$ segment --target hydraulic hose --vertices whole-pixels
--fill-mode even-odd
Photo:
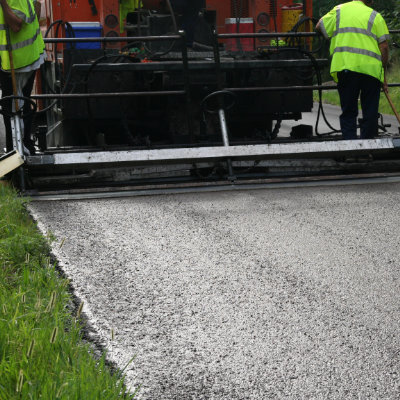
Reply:
[[[4,110],[1,106],[0,110],[0,114],[7,117],[12,117],[18,114],[20,114],[22,118],[25,118],[37,112],[37,105],[35,101],[32,98],[23,96],[17,96],[14,95],[10,96],[6,96],[0,99],[0,107],[4,101],[5,102],[17,99],[18,100],[22,100],[31,104],[32,106],[31,111],[27,113],[23,113],[23,108],[22,108],[18,111],[13,112],[12,110],[11,112]]]
[[[323,107],[322,98],[322,89],[318,89],[319,96],[317,118],[315,126],[315,134],[319,137],[323,137],[331,135],[336,133],[340,133],[342,130],[335,129],[330,123],[327,118]],[[322,86],[322,79],[321,70],[316,59],[313,54],[309,51],[303,49],[297,48],[291,48],[279,47],[278,52],[289,52],[296,51],[308,57],[312,64],[316,74],[317,82],[318,86]],[[330,132],[322,133],[318,133],[318,127],[321,116],[326,124],[331,130]]]
[[[314,18],[306,16],[304,16],[291,28],[290,32],[294,32],[297,33],[300,27],[305,24],[309,22],[311,22],[315,27],[318,22],[318,20]],[[296,38],[289,38],[288,43],[289,46],[295,46],[300,47],[301,40],[305,40],[304,39]],[[309,51],[314,54],[315,53],[319,53],[321,50],[323,46],[324,42],[322,39],[320,45],[315,48],[313,48]],[[323,38],[319,34],[318,38]],[[314,37],[313,42],[315,39]]]
[[[90,76],[97,65],[98,65],[103,61],[107,59],[114,59],[114,62],[118,62],[121,58],[127,60],[132,61],[130,62],[136,61],[132,56],[123,54],[107,54],[100,57],[93,62],[87,72],[84,79],[84,90],[88,95],[89,91],[88,84]],[[94,122],[95,120],[90,102],[90,97],[86,97],[86,102],[88,113],[90,123],[91,135],[86,137],[90,144],[91,139],[94,135]]]
[[[75,34],[71,24],[69,22],[61,20],[57,20],[50,24],[45,33],[44,37],[47,38],[52,28],[56,25],[55,37],[58,37],[60,27],[64,25],[67,32],[69,36],[74,38]],[[72,75],[72,63],[71,63],[68,70],[66,78],[62,85],[61,94],[65,94],[69,85],[71,81]],[[51,109],[57,104],[59,100],[54,100],[51,104],[47,106],[43,109],[36,112],[36,114],[41,114],[45,113]],[[42,74],[43,80],[48,88],[53,94],[55,93],[53,89],[47,80],[46,74]],[[56,65],[58,65],[57,50],[57,42],[54,45],[54,58]],[[71,48],[76,51],[75,43],[72,43]],[[60,73],[59,68],[55,67],[59,75]]]
[[[173,24],[174,29],[174,33],[178,34],[178,28],[177,24],[176,19],[173,8],[171,4],[170,0],[166,0],[166,2],[168,9],[170,13]]]

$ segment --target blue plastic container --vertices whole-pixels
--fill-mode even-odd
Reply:
[[[75,37],[78,38],[101,37],[102,31],[102,27],[99,22],[71,22],[71,25],[75,34]],[[75,49],[101,49],[101,42],[80,42],[75,44]],[[66,31],[67,37],[71,37],[70,36],[67,29]],[[68,48],[72,48],[71,44],[68,44]]]

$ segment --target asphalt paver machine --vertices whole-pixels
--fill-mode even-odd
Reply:
[[[37,80],[37,96],[39,113],[36,119],[37,154],[26,157],[27,187],[40,190],[46,188],[90,187],[97,185],[146,185],[222,181],[237,182],[242,179],[266,177],[278,172],[271,164],[283,159],[291,159],[284,173],[297,174],[299,169],[299,159],[308,159],[330,154],[342,155],[351,152],[392,152],[396,147],[393,141],[343,142],[338,135],[330,138],[316,134],[312,127],[299,124],[289,135],[283,136],[278,132],[284,120],[300,120],[303,112],[310,112],[313,107],[313,84],[321,84],[321,68],[330,63],[323,55],[323,39],[314,33],[315,20],[312,14],[312,0],[199,0],[195,15],[188,15],[191,2],[168,0],[45,0],[41,23],[46,42],[48,58]],[[192,30],[194,41],[187,43],[188,29]]]

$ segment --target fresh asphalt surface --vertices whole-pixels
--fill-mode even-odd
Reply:
[[[110,358],[122,368],[132,357],[137,356],[126,370],[132,390],[142,384],[139,399],[395,399],[400,398],[400,307],[399,284],[400,184],[382,184],[369,186],[304,188],[176,195],[88,201],[36,202],[30,206],[42,229],[51,231],[58,237],[53,249],[78,296],[86,303],[84,309],[95,331],[95,336],[109,351]]]

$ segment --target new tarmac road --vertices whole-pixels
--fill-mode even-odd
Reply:
[[[109,358],[122,368],[135,356],[125,371],[132,392],[141,385],[138,398],[147,400],[226,399],[400,399],[400,301],[399,286],[400,184],[371,185],[302,188],[175,195],[86,201],[34,202],[30,207],[42,230],[53,232],[57,238],[53,248],[79,299],[85,302],[84,310],[89,320],[93,337],[109,350]]]

